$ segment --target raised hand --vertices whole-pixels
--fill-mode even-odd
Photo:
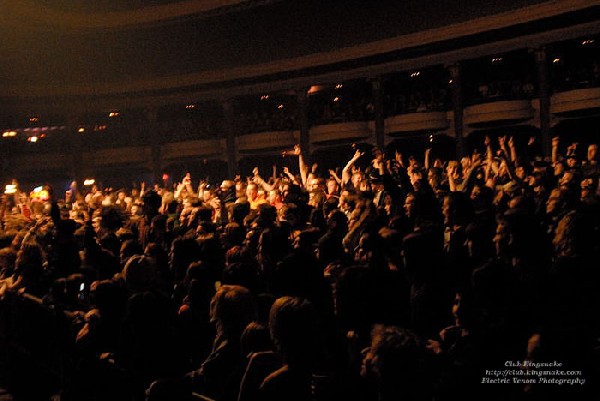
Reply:
[[[510,148],[511,146],[511,148],[515,146],[514,138],[512,137],[513,136],[509,137],[508,144]]]
[[[506,136],[499,136],[498,138],[498,142],[500,147],[503,148],[505,145]]]
[[[352,156],[352,161],[356,161],[357,160],[363,155],[364,155],[364,152],[359,151],[361,150],[356,150],[356,151],[353,157]]]
[[[492,142],[490,137],[488,136],[490,135],[486,135],[484,139],[484,144],[487,148],[488,147],[491,145],[491,141]]]
[[[559,137],[557,136],[552,138],[552,147],[558,147],[559,143]]]
[[[527,146],[531,146],[535,143],[536,139],[536,137],[534,136],[530,136],[528,142]]]
[[[397,150],[395,152],[395,161],[401,166],[403,166],[402,154]]]

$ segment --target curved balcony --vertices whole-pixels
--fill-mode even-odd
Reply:
[[[39,154],[20,155],[12,158],[8,167],[7,170],[13,173],[19,172],[19,174],[27,175],[30,174],[36,174],[48,170],[68,170],[70,159],[65,157],[59,153],[48,153],[46,154],[43,153]]]
[[[90,162],[93,166],[100,167],[120,165],[145,164],[151,159],[151,149],[148,147],[126,147],[124,148],[118,148],[104,149],[88,153],[87,152],[83,154],[84,159]]]
[[[185,158],[202,157],[221,157],[226,153],[225,150],[226,147],[224,139],[207,139],[205,140],[198,140],[178,142],[164,144],[162,147],[162,158],[165,160],[173,160]]]
[[[582,117],[594,114],[598,114],[600,111],[600,87],[579,89],[556,93],[551,97],[551,112],[557,116],[566,117]]]
[[[249,154],[264,153],[277,152],[283,149],[293,147],[299,140],[299,131],[271,131],[240,136],[236,138],[237,149],[240,154]]]
[[[423,112],[402,114],[389,117],[385,119],[385,133],[389,135],[396,133],[416,132],[425,131],[435,131],[444,130],[449,127],[450,123],[447,117],[447,112],[443,111],[436,111],[434,112]]]
[[[476,128],[482,128],[498,126],[518,124],[534,118],[534,109],[531,104],[531,100],[511,100],[509,101],[501,101],[479,104],[464,108],[464,124]]]
[[[352,122],[338,123],[314,126],[310,130],[310,141],[312,144],[325,146],[330,145],[334,145],[361,141],[371,137],[373,130],[370,123],[366,121],[356,121]]]

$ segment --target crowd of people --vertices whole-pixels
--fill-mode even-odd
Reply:
[[[299,162],[266,179],[255,168],[250,177],[222,181],[219,186],[194,181],[189,173],[173,188],[160,187],[107,191],[100,187],[85,191],[74,182],[64,195],[49,187],[35,199],[15,189],[2,197],[0,248],[0,383],[15,399],[142,400],[454,400],[468,393],[490,400],[543,400],[556,395],[587,401],[597,394],[599,335],[600,165],[597,145],[591,144],[583,157],[573,143],[563,153],[558,138],[553,139],[551,160],[540,159],[509,136],[486,138],[480,151],[456,161],[441,161],[428,149],[423,160],[374,149],[370,155],[358,150],[340,171],[320,172],[318,164],[310,164],[298,145],[287,153]],[[544,378],[579,380],[561,385],[512,379],[542,377],[539,366],[561,364]],[[501,370],[511,384],[486,384]],[[43,343],[45,352],[32,352]]]

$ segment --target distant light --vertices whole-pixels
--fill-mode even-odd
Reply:
[[[85,128],[83,127],[79,127],[78,129],[78,133],[83,133],[85,132]]]
[[[17,132],[15,131],[4,131],[2,135],[2,137],[15,137],[17,134]]]
[[[420,75],[420,71],[416,71],[410,74],[411,79],[412,78],[418,77]]]
[[[592,39],[586,39],[588,40],[584,40],[580,43],[584,46],[590,45],[594,43],[595,41]]]
[[[94,131],[101,131],[106,130],[107,126],[105,125],[98,125],[94,127]]]
[[[32,143],[36,143],[38,141],[38,137],[36,136],[32,136],[28,138],[27,141]]]
[[[270,96],[268,95],[262,95],[260,98],[260,100],[268,100]]]
[[[84,186],[90,186],[94,184],[95,183],[95,179],[94,179],[89,178],[84,180]]]
[[[560,62],[562,60],[559,58],[554,58],[552,62],[552,63],[556,64]]]
[[[337,96],[333,98],[333,102],[337,102],[341,100],[341,97]]]
[[[165,172],[162,176],[163,181],[167,181],[169,179],[169,175],[166,173]]]
[[[453,79],[450,79],[448,82],[448,84],[452,84],[453,83]]]
[[[40,136],[40,138],[45,138],[46,137],[46,133],[42,133]]]
[[[33,116],[29,118],[29,122],[39,122],[39,117]]]
[[[120,114],[119,112],[113,111],[115,112],[110,112],[108,115],[109,119],[110,118],[118,117]]]
[[[336,84],[335,87],[335,89],[341,89],[343,86],[343,84]]]
[[[5,194],[13,194],[17,192],[17,185],[13,184],[9,184],[5,186]]]
[[[283,104],[279,104],[277,107],[279,110],[280,108],[280,110],[284,108],[284,105]]]
[[[184,107],[188,110],[191,110],[195,108],[196,107],[195,104],[189,104]]]
[[[496,58],[492,58],[492,63],[497,63],[502,61],[503,59],[502,57],[498,57]]]
[[[43,186],[37,186],[39,187],[35,187],[33,190],[33,192],[39,192],[43,190]]]
[[[325,88],[325,86],[321,85],[312,85],[307,92],[308,95],[311,95],[319,92],[324,90]]]

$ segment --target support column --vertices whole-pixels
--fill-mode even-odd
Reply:
[[[228,170],[227,178],[232,179],[235,177],[237,168],[237,153],[235,140],[236,124],[235,115],[232,100],[228,99],[222,102],[222,106],[224,121],[223,126],[226,137],[226,155]]]
[[[550,97],[549,78],[547,54],[545,48],[535,49],[535,58],[537,70],[538,86],[540,127],[541,133],[542,153],[545,158],[549,158],[551,155],[551,135],[550,130],[551,126],[550,103]]]
[[[157,121],[157,111],[154,107],[150,109],[146,110],[146,119],[145,130],[150,139],[151,153],[151,167],[154,183],[162,183],[162,143],[161,136],[156,123]]]
[[[383,98],[383,93],[382,80],[380,76],[378,76],[371,81],[372,85],[372,89],[374,105],[375,131],[375,143],[378,148],[383,150],[385,146],[385,134],[384,130],[385,118],[385,114]]]
[[[68,169],[73,181],[75,181],[80,188],[83,187],[83,181],[85,178],[83,175],[89,167],[85,161],[83,154],[85,150],[84,147],[84,135],[88,134],[85,132],[79,132],[79,129],[81,121],[79,115],[74,114],[69,116],[67,122],[68,124],[67,129],[68,133],[67,134],[69,138],[66,158],[69,164]]]
[[[463,95],[461,65],[457,63],[449,66],[451,81],[452,101],[454,117],[454,127],[456,142],[456,155],[458,160],[467,155],[467,152],[464,135],[463,114]]]
[[[311,156],[310,141],[310,129],[308,117],[308,88],[302,88],[297,90],[298,112],[298,117],[300,133],[300,137],[299,144],[306,163],[309,167],[311,165],[310,156]]]

